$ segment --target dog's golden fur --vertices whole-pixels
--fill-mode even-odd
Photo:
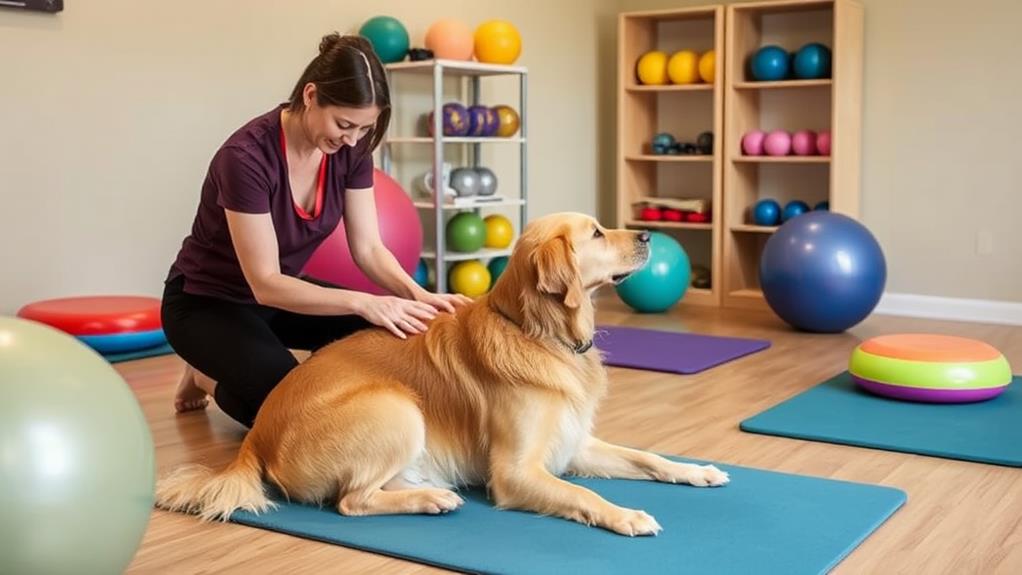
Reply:
[[[451,315],[438,316],[425,334],[403,341],[380,329],[361,332],[321,349],[289,374],[266,399],[234,462],[217,474],[197,465],[180,469],[158,484],[157,502],[161,507],[199,513],[204,519],[227,518],[236,508],[261,511],[273,506],[262,489],[264,476],[292,500],[335,504],[341,514],[442,513],[456,509],[463,502],[452,489],[465,485],[486,485],[496,505],[563,517],[628,535],[656,534],[661,526],[646,512],[618,507],[587,489],[559,479],[560,474],[645,479],[702,486],[725,484],[729,477],[714,467],[677,463],[649,453],[608,444],[591,436],[592,418],[608,384],[597,349],[590,349],[594,330],[593,291],[640,268],[648,256],[648,236],[634,231],[604,229],[592,218],[579,214],[556,214],[531,222],[520,239],[505,271],[490,293]]]

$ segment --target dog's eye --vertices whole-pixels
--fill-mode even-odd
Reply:
[[[593,237],[594,239],[598,239],[604,237],[604,233],[598,228],[594,229]]]

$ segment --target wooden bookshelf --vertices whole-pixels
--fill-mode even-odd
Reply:
[[[724,52],[724,143],[727,160],[723,166],[723,260],[722,303],[729,307],[758,308],[767,306],[759,287],[759,259],[766,242],[776,228],[752,225],[751,209],[759,199],[773,198],[782,205],[798,198],[812,206],[827,199],[832,210],[857,218],[859,213],[863,39],[863,7],[857,0],[785,0],[736,4],[727,7],[727,28]],[[772,43],[792,52],[809,42],[821,42],[832,50],[832,78],[823,79],[756,82],[747,72],[750,57],[761,47]],[[832,147],[830,156],[744,157],[741,147],[742,135],[753,129],[765,130],[782,129],[792,132],[803,129],[832,131]]]
[[[716,5],[705,7],[623,13],[619,15],[618,143],[616,155],[617,173],[617,226],[648,229],[669,234],[682,244],[694,265],[703,265],[710,269],[712,281],[710,289],[687,288],[683,302],[700,305],[720,305],[722,301],[722,175],[724,159],[724,7]],[[677,85],[640,85],[636,76],[636,64],[643,53],[659,49],[670,55],[680,50],[692,50],[701,55],[711,49],[715,51],[716,67],[714,82]],[[687,198],[708,198],[712,207],[712,220],[705,223],[640,221],[632,204],[648,197]],[[707,155],[653,155],[649,144],[653,136],[661,132],[671,133],[680,141],[695,141],[698,134],[705,131],[714,133],[714,153]]]

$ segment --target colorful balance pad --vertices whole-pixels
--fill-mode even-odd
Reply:
[[[897,334],[876,337],[864,342],[855,349],[851,357],[849,370],[856,384],[872,393],[903,400],[933,403],[964,403],[988,400],[1003,393],[1012,380],[1010,367],[1004,356],[995,348],[981,341],[961,337],[931,334]]]
[[[157,298],[138,296],[85,296],[45,300],[29,304],[21,308],[18,313],[19,317],[43,323],[72,335],[102,354],[127,353],[160,346],[166,343],[161,321],[161,301]]]

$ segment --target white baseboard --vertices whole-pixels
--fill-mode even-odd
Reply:
[[[884,293],[874,313],[878,314],[997,324],[1022,325],[1022,302],[1016,302],[944,297],[912,294]]]

